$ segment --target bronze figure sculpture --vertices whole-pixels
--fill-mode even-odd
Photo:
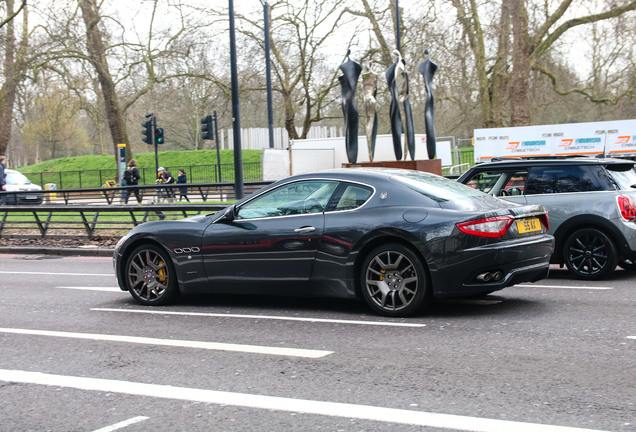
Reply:
[[[358,150],[358,132],[359,116],[357,106],[355,100],[355,94],[358,78],[362,70],[361,65],[349,58],[350,52],[349,49],[346,56],[347,61],[340,65],[339,69],[344,73],[338,77],[341,84],[342,96],[342,106],[345,123],[345,140],[348,159],[350,163],[356,163]]]
[[[377,82],[377,74],[367,66],[367,71],[362,74],[363,87],[364,93],[364,102],[366,123],[365,128],[370,162],[373,162],[377,132],[378,127],[376,106]]]
[[[425,125],[427,149],[428,159],[434,159],[436,154],[436,143],[434,123],[434,98],[432,90],[432,80],[438,66],[430,60],[430,56],[428,50],[424,50],[427,56],[426,60],[419,65],[419,70],[424,78],[425,87],[427,94],[425,108]]]
[[[415,147],[414,126],[409,97],[409,89],[408,74],[405,68],[405,62],[399,51],[396,50],[392,53],[397,56],[396,62],[392,66],[388,68],[385,74],[391,96],[390,113],[390,118],[392,137],[397,161],[402,159],[401,134],[405,132],[404,156],[405,158],[409,152],[413,161],[415,157]]]

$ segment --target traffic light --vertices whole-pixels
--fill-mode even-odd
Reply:
[[[205,140],[213,140],[213,134],[212,117],[213,116],[209,115],[208,116],[201,118],[201,123],[202,139]]]
[[[164,132],[163,128],[156,128],[155,131],[155,139],[157,144],[163,144],[164,142]]]
[[[153,145],[152,138],[152,118],[151,118],[141,124],[144,129],[142,129],[142,141],[148,144]]]

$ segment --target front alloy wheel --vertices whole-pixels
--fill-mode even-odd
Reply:
[[[177,285],[175,275],[167,252],[152,244],[147,244],[138,247],[131,253],[127,261],[125,271],[125,279],[127,284],[127,288],[136,302],[143,305],[164,305],[171,302],[175,298],[178,293]]]
[[[419,258],[408,248],[399,244],[387,244],[374,249],[369,253],[362,266],[360,279],[363,297],[369,306],[381,315],[394,317],[411,315],[421,307],[424,302],[429,298],[426,274]]]
[[[617,262],[617,256],[615,247],[611,239],[605,234],[597,229],[589,228],[585,228],[576,231],[568,237],[564,245],[564,261],[568,269],[572,274],[581,279],[592,280],[600,279],[606,276],[616,268]]]

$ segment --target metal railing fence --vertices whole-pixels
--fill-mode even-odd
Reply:
[[[0,237],[32,235],[34,232],[43,237],[52,233],[64,233],[80,231],[85,233],[90,237],[106,233],[122,235],[130,228],[150,220],[163,219],[176,219],[197,214],[215,212],[226,207],[226,202],[236,200],[234,183],[219,183],[179,184],[175,183],[117,187],[6,192],[0,192],[0,198],[5,205],[0,205]],[[271,183],[259,181],[244,183],[244,194],[248,195]],[[24,205],[7,205],[12,200]],[[135,194],[136,189],[139,193],[139,203]],[[186,195],[189,202],[184,202]]]
[[[108,180],[116,180],[117,169],[99,169],[94,170],[59,171],[24,173],[32,182],[43,187],[47,184],[55,184],[57,189],[96,188],[104,186]],[[173,166],[164,165],[171,172],[176,180],[178,169],[184,169],[190,183],[218,183],[234,181],[234,166],[231,162],[220,166],[216,164]],[[243,167],[244,182],[253,182],[261,180],[261,162],[244,162]],[[141,177],[140,184],[154,184],[157,174],[154,167],[139,167]]]
[[[10,237],[24,235],[35,232],[43,237],[57,233],[67,234],[75,231],[85,232],[89,238],[99,235],[123,235],[128,230],[135,226],[151,220],[179,219],[185,217],[201,214],[214,213],[226,207],[225,205],[200,204],[176,205],[162,205],[136,206],[121,205],[117,206],[90,205],[84,206],[65,206],[51,205],[22,207],[16,206],[0,208],[0,237]]]
[[[43,203],[55,205],[110,205],[118,203],[123,204],[148,204],[186,202],[201,202],[206,203],[210,201],[224,202],[230,200],[236,200],[235,188],[233,183],[209,183],[159,184],[118,187],[85,188],[81,189],[56,189],[37,191],[0,191],[0,203],[9,205],[0,207],[0,214],[4,208],[11,206],[24,207],[20,205],[37,205]],[[244,187],[244,195],[248,195],[271,183],[261,181],[257,182],[245,182]]]

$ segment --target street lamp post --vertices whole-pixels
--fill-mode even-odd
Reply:
[[[273,120],[273,110],[272,91],[271,76],[270,53],[270,40],[269,19],[269,15],[268,11],[269,7],[268,3],[264,1],[264,30],[265,50],[266,72],[267,103],[268,115],[268,127],[269,147],[274,149]]]
[[[236,47],[235,33],[234,10],[233,0],[229,0],[229,19],[230,41],[231,84],[233,123],[234,153],[235,189],[235,197],[240,200],[243,196],[243,166],[242,162],[240,120],[238,81]]]

